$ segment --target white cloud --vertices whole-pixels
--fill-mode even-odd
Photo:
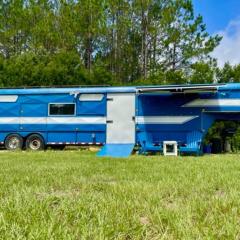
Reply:
[[[214,51],[212,54],[212,56],[218,59],[218,63],[221,68],[223,66],[225,62],[228,62],[233,65],[238,64],[240,63],[240,19],[237,20],[233,21],[231,21],[225,29],[221,31],[217,32],[217,34],[218,34],[223,37],[223,38],[220,44]]]

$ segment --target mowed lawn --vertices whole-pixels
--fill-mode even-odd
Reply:
[[[0,152],[0,239],[240,239],[240,157],[236,155],[227,155],[196,157],[161,157],[133,156],[127,159],[96,158],[94,153],[83,151],[48,151],[39,153],[23,152]]]

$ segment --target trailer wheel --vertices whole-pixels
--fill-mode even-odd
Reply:
[[[27,150],[36,151],[44,150],[45,146],[44,140],[43,139],[40,135],[36,134],[33,134],[29,136],[26,141],[26,148]]]
[[[11,134],[7,136],[5,140],[5,148],[8,150],[14,151],[19,150],[21,150],[23,146],[23,139],[20,135],[16,134]]]

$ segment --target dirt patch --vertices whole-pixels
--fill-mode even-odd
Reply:
[[[142,217],[140,217],[139,221],[140,219],[140,224],[143,225],[149,225],[150,223],[150,221],[148,217],[144,216]]]
[[[36,193],[37,198],[42,200],[43,199],[50,197],[64,198],[68,198],[68,197],[72,198],[77,196],[80,195],[80,191],[78,190],[70,190],[66,191],[62,190],[55,190],[57,191],[44,192],[40,192]]]
[[[169,200],[170,201],[166,201],[164,204],[164,206],[166,209],[173,210],[174,210],[178,208],[177,203],[175,201]]]
[[[218,190],[215,192],[215,196],[218,198],[222,198],[225,197],[226,193],[222,190]]]

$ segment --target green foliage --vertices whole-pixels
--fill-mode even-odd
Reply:
[[[217,69],[217,73],[215,74],[217,74],[218,82],[221,83],[226,83],[232,81],[234,81],[234,78],[235,76],[233,67],[228,63],[225,63],[224,67],[221,69]]]
[[[233,82],[240,82],[240,64],[234,66],[230,65],[227,61],[223,67],[224,68],[218,69],[216,71],[216,76],[218,80],[218,82],[222,83]]]
[[[240,150],[240,127],[238,127],[238,128],[232,139],[233,147],[234,151],[239,152]]]
[[[60,52],[52,56],[48,54],[44,54],[42,55],[28,52],[28,53],[23,54],[15,56],[4,61],[2,68],[0,70],[0,74],[2,77],[4,85],[19,86],[26,86],[33,85],[31,86],[48,85],[63,85],[86,84],[87,80],[85,70],[80,64],[79,58],[78,54],[70,52]]]
[[[188,0],[149,0],[145,1],[141,0],[128,1],[122,0],[117,1],[109,0],[100,1],[96,0],[65,0],[55,1],[43,0],[39,1],[31,0],[18,0],[16,1],[0,1],[0,59],[1,83],[5,86],[35,85],[108,84],[117,85],[122,84],[129,85],[137,83],[144,84],[153,83],[151,84],[183,83],[187,82],[192,69],[195,75],[191,80],[196,83],[198,78],[202,77],[201,81],[211,81],[213,69],[203,66],[209,55],[222,39],[218,35],[209,37],[201,16],[194,16],[192,1]],[[207,80],[203,80],[201,72],[208,71]]]
[[[214,81],[216,69],[216,62],[211,60],[211,61],[206,62],[202,61],[197,62],[193,64],[192,63],[191,69],[192,71],[190,77],[190,83],[197,84],[201,83],[204,84],[211,83]]]
[[[226,140],[231,143],[233,152],[234,151],[237,152],[240,150],[240,123],[236,121],[218,121],[213,124],[213,125],[208,131],[208,132],[204,140],[204,144],[209,144],[211,143],[213,139],[218,139],[222,142],[223,146],[225,141]],[[232,135],[227,134],[226,130],[233,130],[234,132],[234,134],[230,134]]]

